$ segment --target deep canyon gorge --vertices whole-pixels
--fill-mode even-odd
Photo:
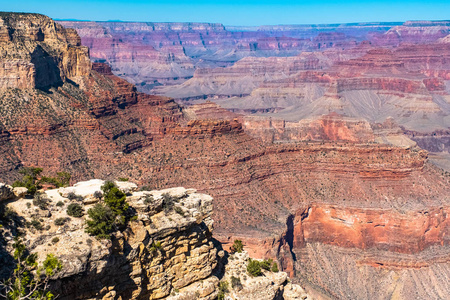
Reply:
[[[178,187],[197,190],[187,197],[206,199],[207,207],[190,205],[202,213],[202,220],[180,219],[183,226],[164,221],[178,229],[192,228],[202,238],[188,247],[203,247],[209,270],[200,279],[210,276],[217,263],[212,237],[227,251],[235,239],[242,240],[250,257],[275,259],[293,282],[302,286],[313,299],[446,299],[450,297],[450,173],[450,22],[413,21],[404,23],[374,23],[298,26],[227,27],[220,24],[54,21],[44,15],[1,13],[0,18],[0,150],[0,182],[10,183],[20,178],[21,167],[40,166],[50,175],[62,170],[72,173],[72,183],[97,178],[115,180],[121,176],[154,190]],[[127,241],[136,255],[132,269],[142,271],[137,264],[149,258],[137,250],[140,242],[150,247],[144,228],[136,225],[132,234],[120,237],[121,245],[111,246],[115,256],[126,251]],[[154,286],[116,287],[117,283],[107,283],[116,292],[136,298],[148,297]],[[162,298],[168,296],[171,286],[158,290]],[[85,297],[93,297],[96,287],[89,286]],[[185,287],[194,280],[176,285],[177,274],[172,287]],[[183,243],[189,234],[183,231],[177,235]],[[72,277],[86,271],[81,267],[71,272]],[[68,289],[64,295],[84,296]],[[133,274],[133,286],[140,275]],[[205,300],[215,296],[205,292]],[[112,293],[102,291],[102,297]]]

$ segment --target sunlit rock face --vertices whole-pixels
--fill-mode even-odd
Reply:
[[[420,71],[405,76],[394,73],[408,68],[406,63],[398,61],[398,55],[407,56],[402,49],[369,51],[372,46],[362,43],[347,54],[332,48],[317,54],[302,54],[293,58],[247,58],[221,71],[232,75],[222,76],[225,88],[237,74],[241,64],[251,66],[256,88],[237,97],[214,100],[236,112],[230,112],[210,103],[184,109],[172,99],[138,93],[134,85],[114,75],[110,67],[101,63],[93,63],[88,72],[77,73],[58,61],[59,41],[48,41],[48,56],[38,56],[38,62],[29,62],[34,66],[54,61],[58,72],[48,69],[48,77],[42,77],[50,86],[37,85],[21,88],[6,87],[1,90],[1,120],[0,145],[4,154],[0,159],[0,178],[7,183],[19,178],[18,170],[23,166],[41,166],[49,176],[62,170],[71,172],[75,181],[96,178],[114,179],[126,177],[155,189],[188,186],[213,196],[215,228],[214,235],[227,246],[236,238],[242,239],[252,256],[277,258],[281,267],[312,291],[333,298],[374,299],[381,290],[409,300],[414,292],[426,298],[425,291],[433,298],[448,298],[448,232],[449,175],[429,164],[427,152],[413,146],[415,142],[400,136],[405,132],[419,143],[437,145],[437,141],[418,134],[420,127],[435,131],[447,124],[445,100],[448,87],[445,77],[445,66],[436,72],[423,68],[423,63],[414,59],[409,63]],[[246,124],[249,119],[241,115],[259,99],[266,100],[257,110],[273,117],[269,122],[261,118]],[[264,80],[264,74],[276,74],[276,64],[283,65],[286,77]],[[25,43],[43,43],[40,33],[32,42],[28,35],[16,39]],[[15,47],[8,34],[1,32],[3,47]],[[208,75],[204,82],[212,79],[222,70],[212,69]],[[274,104],[273,95],[285,95],[284,101]],[[18,73],[20,83],[33,74]],[[67,45],[73,45],[74,37],[66,32]],[[210,291],[217,282],[204,283]],[[115,249],[126,252],[127,246],[119,245]],[[246,128],[255,130],[253,137],[246,133]],[[269,62],[263,67],[256,66],[258,62]],[[304,106],[293,105],[303,100]],[[274,118],[275,110],[282,118]],[[430,57],[438,56],[430,50]],[[238,106],[248,100],[247,106]]]
[[[34,14],[21,14],[1,13],[0,18],[1,25],[0,52],[2,66],[0,70],[0,88],[26,88],[45,88],[63,83],[67,79],[77,82],[81,77],[89,74],[91,65],[87,47],[81,46],[81,40],[74,29],[66,29],[46,16]]]
[[[195,285],[197,299],[214,299],[217,295],[218,280],[214,271],[224,253],[212,241],[212,197],[179,187],[157,191],[134,192],[136,185],[130,182],[117,182],[119,189],[129,192],[126,202],[135,210],[136,218],[128,224],[125,229],[113,233],[111,239],[101,240],[86,233],[87,211],[101,200],[90,196],[95,191],[101,193],[100,188],[105,181],[97,179],[78,183],[72,187],[48,190],[40,197],[46,198],[46,209],[26,206],[30,199],[19,198],[9,202],[8,207],[19,213],[20,217],[27,221],[33,220],[39,215],[46,229],[45,233],[32,227],[24,229],[23,241],[30,253],[38,253],[40,261],[49,253],[60,259],[63,269],[50,283],[52,291],[62,299],[105,299],[119,297],[130,299],[167,299],[175,290],[182,295],[187,289],[187,296],[193,297],[191,285]],[[67,205],[78,203],[85,213],[79,218],[71,217],[66,213]],[[172,207],[163,207],[163,195],[172,199]],[[82,201],[66,196],[67,192],[77,195]],[[10,240],[10,232],[6,231],[1,233]],[[55,220],[65,220],[61,225]],[[4,272],[4,264],[0,271]]]

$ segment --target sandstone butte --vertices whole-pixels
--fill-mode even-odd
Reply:
[[[338,299],[359,299],[414,298],[441,299],[450,297],[449,230],[449,174],[429,163],[426,151],[410,145],[402,147],[375,143],[377,130],[395,133],[395,126],[389,121],[372,128],[362,121],[349,120],[334,114],[317,119],[304,131],[295,129],[293,133],[303,136],[327,137],[327,140],[266,143],[259,137],[252,137],[244,131],[243,117],[226,114],[221,118],[223,110],[210,103],[186,110],[171,99],[138,93],[133,85],[113,75],[109,66],[90,62],[87,49],[80,45],[80,40],[75,31],[63,27],[44,16],[31,14],[2,14],[1,55],[1,142],[0,181],[9,183],[20,177],[18,170],[23,166],[41,166],[48,175],[63,170],[73,174],[73,180],[127,177],[138,183],[156,189],[178,186],[185,186],[213,196],[215,229],[214,236],[227,248],[235,238],[242,238],[251,257],[271,257],[277,259],[281,268],[315,297]],[[362,141],[373,136],[373,142]],[[37,79],[37,74],[49,74]]]

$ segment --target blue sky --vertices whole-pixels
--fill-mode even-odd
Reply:
[[[391,1],[345,0],[337,1],[327,0],[290,1],[280,0],[253,0],[243,1],[230,0],[226,1],[186,0],[161,0],[157,1],[149,0],[80,0],[76,1],[60,0],[0,0],[0,11],[11,11],[34,12],[45,14],[55,19],[73,19],[105,21],[110,20],[137,21],[170,22],[215,22],[227,25],[266,25],[289,24],[317,24],[359,22],[387,21],[426,20],[441,20],[450,19],[450,0],[432,0],[426,1],[408,0]]]

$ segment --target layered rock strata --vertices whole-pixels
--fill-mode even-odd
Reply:
[[[225,27],[220,24],[198,23],[158,23],[148,22],[144,23],[128,22],[84,22],[62,21],[64,26],[76,29],[81,37],[84,45],[88,46],[92,52],[92,57],[95,61],[106,62],[112,66],[115,73],[133,83],[138,85],[139,91],[151,91],[162,85],[171,85],[184,82],[193,76],[197,69],[205,67],[221,67],[228,66],[245,57],[291,56],[296,55],[304,51],[321,51],[325,49],[346,49],[354,47],[358,42],[368,37],[371,31],[383,33],[398,23],[372,23],[302,26],[263,26],[258,28],[232,27]]]
[[[0,13],[1,25],[4,35],[0,42],[0,54],[2,67],[0,69],[0,89],[9,88],[29,89],[34,88],[47,88],[51,86],[62,84],[67,78],[78,83],[80,78],[89,74],[91,65],[88,54],[88,47],[81,47],[81,41],[75,30],[65,28],[43,15],[31,14]]]
[[[52,289],[62,299],[165,299],[175,293],[181,293],[192,284],[205,283],[205,288],[196,291],[197,299],[214,299],[217,293],[218,278],[211,276],[219,261],[218,250],[212,239],[212,221],[210,217],[212,210],[212,197],[182,188],[173,188],[168,190],[145,192],[130,192],[127,201],[136,212],[137,219],[132,221],[124,231],[114,233],[111,240],[99,240],[88,235],[85,231],[86,216],[79,218],[70,217],[66,213],[67,205],[77,202],[64,197],[64,190],[48,190],[44,196],[48,201],[46,210],[29,206],[31,199],[20,199],[8,204],[8,208],[15,210],[26,223],[40,217],[44,232],[31,228],[25,229],[24,242],[30,252],[39,254],[39,258],[43,259],[47,253],[52,253],[62,261],[63,271],[53,278]],[[99,191],[103,181],[98,180],[79,184],[70,190],[78,195]],[[174,208],[163,209],[162,193],[174,199]],[[85,202],[82,210],[86,211],[100,200]],[[65,218],[64,225],[55,225],[55,219]],[[59,201],[65,204],[56,206]]]
[[[411,282],[428,282],[427,271],[444,270],[426,292],[446,298],[448,288],[446,255],[448,251],[445,216],[432,218],[431,213],[448,210],[449,175],[430,165],[425,152],[408,144],[400,146],[362,143],[362,139],[369,136],[366,123],[331,115],[314,120],[318,126],[308,131],[313,135],[328,137],[333,141],[300,141],[296,143],[266,144],[246,134],[231,115],[224,116],[221,120],[212,120],[213,115],[219,116],[221,112],[209,104],[187,112],[171,99],[139,94],[132,85],[113,75],[105,65],[94,63],[93,68],[77,85],[67,80],[60,86],[52,86],[49,90],[8,88],[2,91],[2,109],[1,146],[4,151],[0,165],[0,178],[10,183],[19,177],[18,170],[23,166],[42,166],[50,176],[61,170],[70,171],[75,179],[98,177],[112,179],[126,177],[157,189],[175,186],[189,186],[212,195],[216,209],[213,213],[217,239],[229,243],[238,237],[262,256],[278,257],[281,267],[304,282],[316,292],[335,298],[373,299],[377,290],[392,290],[384,283],[400,274],[399,287],[401,297],[409,300],[412,293],[421,293]],[[420,86],[421,95],[417,98],[386,95],[376,99],[371,91],[344,91],[338,94],[338,86],[330,74],[311,70],[300,72],[298,76],[321,88],[311,88],[311,94],[318,95],[320,102],[302,109],[307,116],[316,106],[318,115],[329,114],[332,107],[365,107],[364,114],[370,116],[380,113],[380,117],[372,117],[382,126],[370,125],[375,131],[384,131],[395,136],[396,127],[385,120],[392,112],[399,112],[407,124],[418,126],[426,125],[437,104],[445,112],[444,96],[427,90],[431,86],[440,87],[439,83]],[[304,224],[310,234],[301,247],[294,247],[294,224],[301,222],[294,216],[310,207],[316,207],[318,212],[334,207],[343,221],[328,218],[326,213],[315,215]],[[357,227],[349,231],[361,235],[358,239],[337,235],[333,228],[341,230],[350,223],[352,213],[358,215]],[[428,256],[429,268],[403,262],[423,259]],[[386,231],[392,221],[401,240],[396,240]],[[412,242],[420,240],[420,234],[423,240],[419,247],[407,252]],[[366,77],[387,78],[371,71],[366,67]],[[406,218],[416,219],[433,225],[418,226]],[[358,274],[358,280],[345,280],[343,274]],[[372,53],[360,61],[369,62],[376,53]],[[296,80],[296,75],[287,81],[295,88]],[[377,268],[375,262],[381,262],[388,270]],[[324,238],[315,240],[313,236],[320,231]],[[385,226],[371,227],[371,220]],[[383,57],[393,56],[392,52],[382,52]],[[379,103],[392,105],[379,110]],[[370,293],[357,293],[370,286]],[[127,252],[127,247],[118,246],[119,251]],[[361,266],[362,273],[352,272]],[[391,218],[404,220],[397,224]],[[376,242],[367,247],[371,238]],[[331,244],[335,237],[339,244]],[[443,120],[445,114],[437,113]],[[371,258],[363,259],[370,252]],[[412,116],[413,123],[406,121]]]
[[[62,263],[62,271],[52,278],[50,289],[62,299],[211,299],[217,299],[219,291],[219,278],[223,281],[231,280],[231,276],[238,276],[240,285],[233,288],[232,299],[310,299],[308,295],[300,286],[289,283],[286,272],[274,272],[264,271],[263,277],[253,277],[248,274],[246,268],[250,257],[245,253],[230,255],[227,261],[222,259],[225,253],[212,238],[212,197],[198,193],[194,190],[179,187],[156,191],[137,191],[137,186],[130,182],[116,182],[119,189],[127,193],[127,201],[136,216],[123,230],[113,233],[111,239],[100,240],[90,236],[85,232],[87,216],[77,217],[69,217],[66,210],[69,205],[75,203],[82,204],[84,213],[102,200],[97,195],[105,181],[97,179],[78,183],[71,187],[48,190],[38,196],[46,201],[46,207],[31,207],[32,199],[21,198],[15,199],[10,187],[1,188],[10,192],[8,199],[12,199],[5,204],[9,210],[19,212],[14,218],[24,224],[39,224],[41,226],[21,228],[23,241],[30,253],[38,253],[38,259],[42,260],[48,254],[54,254]],[[2,239],[8,241],[6,248],[11,251],[12,240],[10,226],[0,229]],[[1,265],[0,274],[6,271],[6,265]],[[170,197],[172,207],[166,202]]]
[[[278,142],[307,141],[346,141],[354,143],[363,143],[374,142],[374,134],[370,124],[364,120],[353,119],[333,113],[313,120],[304,119],[298,122],[287,122],[281,119],[275,119],[263,117],[248,116],[244,117],[244,130],[251,135],[259,137],[264,141],[269,143]]]

